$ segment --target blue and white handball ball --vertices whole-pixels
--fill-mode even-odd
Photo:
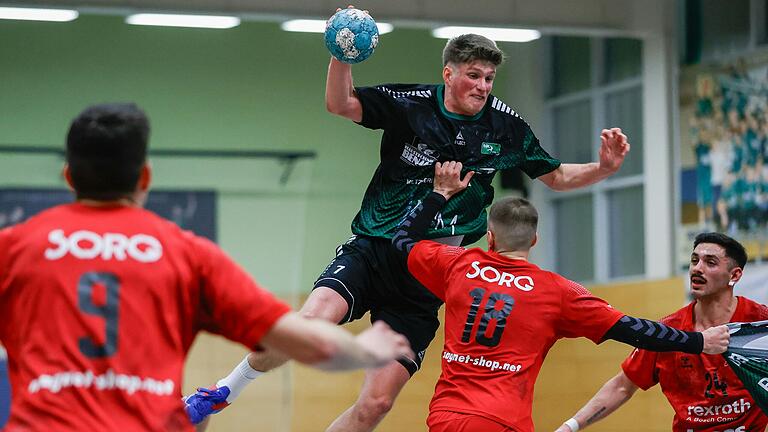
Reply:
[[[361,62],[368,58],[374,51],[378,43],[379,35],[376,23],[368,13],[358,9],[348,8],[337,12],[327,21],[325,33],[325,43],[328,49],[334,57],[343,62],[352,64]]]

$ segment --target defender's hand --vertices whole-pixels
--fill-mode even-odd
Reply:
[[[475,171],[471,171],[466,174],[462,181],[461,176],[462,162],[449,161],[442,163],[438,162],[435,164],[434,191],[444,196],[448,200],[454,195],[462,191],[467,188],[471,179]]]
[[[356,340],[377,363],[376,367],[380,367],[403,357],[414,358],[414,354],[406,337],[392,330],[389,325],[382,321],[375,321],[371,327],[356,336]]]
[[[729,331],[727,325],[720,325],[722,326],[712,327],[707,329],[702,332],[704,342],[703,353],[710,354],[720,354],[726,351],[729,343],[730,337]]]

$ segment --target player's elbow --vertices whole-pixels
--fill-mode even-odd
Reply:
[[[327,98],[326,97],[325,104],[326,110],[330,113],[334,114],[338,114],[338,105],[333,101]]]
[[[339,100],[332,98],[326,98],[326,110],[331,113],[351,120],[359,123],[362,119],[362,108],[359,102],[356,98],[352,97],[344,100]]]
[[[621,401],[627,400],[632,397],[639,387],[632,382],[626,375],[626,374],[622,371],[609,381],[608,385],[612,387],[615,393]]]
[[[612,393],[619,399],[625,399],[631,396],[634,392],[631,391],[631,387],[627,385],[621,383],[615,382],[612,388]]]
[[[569,190],[570,188],[562,184],[554,182],[554,183],[546,185],[553,191],[560,192]]]
[[[562,166],[550,172],[539,177],[539,180],[543,183],[550,189],[554,191],[564,191],[569,189],[564,179],[564,175],[563,171]]]
[[[326,110],[331,113],[345,118],[349,118],[353,110],[349,108],[343,104],[329,101],[326,101]]]
[[[344,116],[345,112],[346,112],[345,105],[339,101],[332,98],[326,98],[325,105],[326,105],[326,109],[329,113],[341,116]]]
[[[551,190],[560,192],[562,191],[566,191],[573,188],[568,184],[565,178],[564,174],[558,170],[556,170],[551,178],[549,183],[546,183]]]

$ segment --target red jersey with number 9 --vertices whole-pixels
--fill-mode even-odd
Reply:
[[[523,260],[510,259],[493,252],[442,245],[431,241],[420,241],[410,252],[408,262],[410,273],[445,303],[445,343],[442,355],[442,370],[430,407],[430,412],[451,411],[488,417],[517,431],[533,431],[531,412],[535,381],[547,352],[559,338],[584,336],[599,344],[604,335],[623,315],[578,284]]]
[[[252,348],[280,317],[289,311],[289,307],[261,288],[212,242],[196,236],[144,209],[122,206],[100,207],[71,204],[52,208],[16,226],[0,230],[0,342],[7,348],[12,397],[11,415],[5,430],[43,431],[58,430],[141,431],[194,430],[184,413],[180,388],[185,357],[198,331],[206,329]]]

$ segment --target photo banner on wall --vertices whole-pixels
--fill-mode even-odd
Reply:
[[[692,241],[696,234],[707,231],[723,232],[743,242],[747,248],[750,258],[757,260],[768,259],[768,135],[768,62],[736,60],[732,62],[684,69],[681,74],[680,90],[681,146],[681,218],[678,239],[679,250],[678,259],[680,270],[687,268]]]
[[[145,208],[163,217],[172,221],[184,229],[192,231],[215,242],[217,238],[216,229],[216,191],[152,190],[149,194]],[[63,189],[31,188],[1,188],[0,193],[0,228],[19,223],[38,213],[43,210],[60,204],[72,202],[74,198],[70,191]]]

